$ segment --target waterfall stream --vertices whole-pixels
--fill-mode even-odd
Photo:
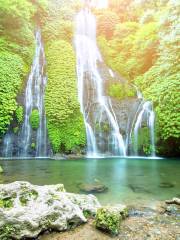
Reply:
[[[76,18],[76,28],[75,43],[77,58],[78,91],[80,104],[82,113],[83,113],[86,130],[87,140],[87,152],[88,156],[97,156],[102,155],[105,153],[104,149],[108,150],[108,153],[112,155],[119,155],[126,156],[126,151],[124,141],[122,136],[114,113],[112,108],[110,99],[105,96],[104,89],[104,82],[99,71],[97,66],[98,62],[102,62],[102,59],[96,43],[96,21],[95,17],[88,8],[81,11]],[[103,130],[103,126],[102,126],[105,121],[109,132],[108,136]],[[111,70],[110,72],[111,76],[112,74]],[[103,144],[104,140],[106,143]]]
[[[37,30],[35,36],[35,54],[31,68],[30,74],[29,74],[25,91],[24,100],[24,121],[20,130],[18,133],[14,133],[13,129],[10,128],[6,134],[3,140],[3,148],[2,155],[5,157],[47,157],[49,150],[47,144],[47,137],[46,118],[44,106],[44,100],[45,88],[47,80],[45,73],[45,65],[46,65],[44,49],[42,43],[40,30]],[[32,128],[30,119],[32,113],[34,109],[38,115],[38,120],[39,124],[37,129]]]
[[[20,151],[20,156],[28,156],[28,152],[31,147],[32,141],[32,127],[30,121],[30,119],[33,109],[37,109],[39,113],[39,126],[37,130],[36,139],[34,142],[36,149],[36,157],[42,157],[47,156],[47,136],[46,121],[46,117],[44,107],[44,95],[47,78],[44,73],[45,63],[45,58],[44,49],[42,44],[40,31],[38,30],[35,37],[36,41],[36,49],[34,59],[28,79],[25,94],[25,115],[24,122],[22,126],[22,131],[20,137],[20,141],[23,147]]]
[[[13,138],[12,134],[9,132],[7,132],[3,140],[3,150],[2,155],[7,158],[8,157],[12,157],[12,153],[13,147],[12,149]]]

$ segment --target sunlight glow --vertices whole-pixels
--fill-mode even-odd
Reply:
[[[108,6],[108,0],[92,0],[91,3],[92,6],[98,8],[107,8]]]

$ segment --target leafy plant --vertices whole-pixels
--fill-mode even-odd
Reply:
[[[16,116],[16,117],[18,124],[21,124],[23,122],[24,114],[24,110],[22,106],[18,106],[15,112]]]
[[[39,113],[38,109],[33,109],[30,117],[30,121],[32,128],[36,130],[37,128],[38,130],[40,120]]]

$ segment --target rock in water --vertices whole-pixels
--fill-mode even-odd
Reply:
[[[87,221],[83,213],[85,211],[95,214],[100,205],[96,198],[92,195],[83,195],[66,193],[62,184],[43,186],[36,186],[26,182],[16,182],[9,184],[0,184],[0,239],[10,239],[35,238],[43,231],[52,229],[54,230],[61,231],[69,229]]]
[[[97,211],[95,222],[96,227],[101,230],[109,233],[112,235],[118,235],[121,222],[123,218],[127,217],[128,213],[127,207],[124,205],[117,205],[112,207],[110,206],[99,208]]]
[[[171,200],[166,200],[165,202],[168,204],[175,204],[180,205],[180,198],[174,198]]]
[[[3,168],[0,166],[0,174],[4,172]]]
[[[78,185],[79,189],[82,191],[86,193],[99,193],[106,192],[108,189],[109,188],[99,182],[95,182],[93,183],[83,183]]]

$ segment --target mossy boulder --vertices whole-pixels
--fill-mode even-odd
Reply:
[[[127,217],[128,213],[126,206],[122,205],[117,205],[113,207],[110,206],[104,207],[98,209],[97,212],[95,220],[95,224],[96,228],[97,228],[112,235],[118,235],[121,223],[124,218]]]
[[[73,194],[65,192],[64,186],[61,184],[45,186],[39,186],[33,185],[27,182],[15,182],[10,184],[0,184],[0,239],[4,240],[9,239],[35,239],[42,232],[47,231],[52,229],[58,231],[68,230],[86,222],[87,213],[95,216],[97,209],[101,206],[93,195],[85,195]]]

